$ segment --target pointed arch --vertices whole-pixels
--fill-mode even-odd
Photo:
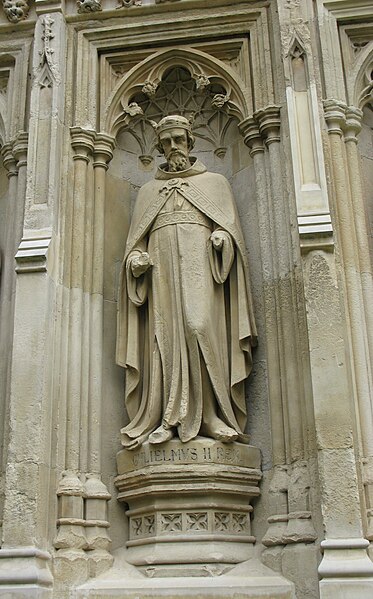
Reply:
[[[366,48],[364,48],[355,66],[355,71],[356,75],[354,79],[353,100],[353,104],[358,108],[363,109],[365,105],[373,100],[373,42],[370,42]]]
[[[123,114],[123,107],[129,105],[133,96],[143,90],[149,90],[156,89],[166,72],[173,67],[178,66],[185,68],[198,85],[218,85],[224,88],[229,99],[228,108],[230,114],[241,121],[253,112],[251,91],[232,68],[219,60],[201,51],[190,48],[182,48],[175,47],[156,52],[134,67],[119,81],[109,97],[103,112],[102,121],[102,129],[114,138],[123,124],[119,117]]]

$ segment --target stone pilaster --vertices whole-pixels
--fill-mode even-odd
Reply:
[[[321,498],[326,541],[321,542],[324,553],[319,570],[322,579],[320,587],[322,597],[339,597],[340,588],[338,580],[344,571],[344,588],[348,587],[352,597],[368,597],[371,592],[373,566],[366,553],[367,543],[363,538],[358,481],[353,444],[354,434],[354,409],[346,355],[345,334],[342,317],[341,300],[345,294],[350,319],[352,339],[361,328],[361,315],[356,314],[360,294],[355,264],[355,248],[354,233],[351,229],[349,174],[344,159],[343,127],[345,120],[345,107],[342,102],[328,101],[324,105],[328,129],[333,180],[336,237],[344,269],[344,295],[339,286],[337,276],[337,266],[333,258],[322,252],[312,252],[305,265],[311,364],[312,372],[325,371],[323,376],[313,380],[316,426],[319,455],[318,463],[321,486]],[[327,305],[328,309],[321,323],[320,313]],[[363,375],[358,384],[365,384]],[[329,381],[327,390],[322,381]],[[329,358],[335,354],[335,361]],[[344,476],[343,487],[340,481]],[[329,322],[327,330],[324,325]]]
[[[307,464],[302,460],[307,450],[307,444],[303,437],[306,416],[303,396],[301,367],[298,358],[299,348],[297,310],[294,293],[296,282],[293,263],[288,215],[290,207],[286,205],[284,190],[281,183],[282,177],[280,134],[280,112],[278,107],[271,106],[255,113],[253,118],[247,119],[240,124],[240,130],[254,160],[257,189],[257,206],[261,233],[261,254],[263,263],[267,348],[269,376],[269,394],[272,423],[272,442],[274,467],[269,488],[270,516],[268,520],[268,529],[262,541],[266,547],[271,547],[271,556],[268,555],[268,564],[279,563],[283,547],[289,544],[313,542],[316,538],[309,509],[309,474]],[[264,230],[270,238],[266,240]],[[297,488],[295,493],[294,480]]]

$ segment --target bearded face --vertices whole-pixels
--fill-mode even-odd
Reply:
[[[181,150],[175,150],[167,156],[168,168],[169,172],[175,172],[185,170],[187,167],[188,159],[188,155]]]
[[[162,132],[159,137],[160,146],[161,145],[168,164],[168,170],[171,172],[175,172],[184,170],[190,166],[187,134],[185,129],[176,127]]]

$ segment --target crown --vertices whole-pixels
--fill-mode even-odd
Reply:
[[[191,132],[192,128],[191,123],[187,118],[180,115],[168,115],[160,120],[158,124],[151,122],[158,136],[163,130],[171,129],[176,127],[185,129]]]

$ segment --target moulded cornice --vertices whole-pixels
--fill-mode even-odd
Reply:
[[[152,4],[148,4],[125,6],[119,6],[116,8],[105,10],[105,5],[103,5],[103,10],[99,14],[95,14],[95,20],[104,20],[115,17],[121,16],[128,20],[139,17],[142,19],[148,17],[156,19],[161,23],[164,13],[176,15],[188,11],[193,18],[197,13],[202,12],[206,15],[207,10],[206,3],[199,0],[184,0],[180,2],[171,2]],[[229,10],[231,14],[240,12],[245,14],[249,13],[253,15],[259,16],[262,10],[268,8],[268,0],[252,3],[238,2],[236,6],[231,0],[214,0],[213,7],[213,14],[214,18],[221,12],[222,16]],[[87,13],[83,14],[66,15],[66,21],[70,23],[89,20],[93,17]],[[185,17],[183,14],[183,19],[185,22]]]
[[[17,274],[35,272],[45,272],[47,269],[47,255],[51,240],[50,234],[37,237],[26,237],[22,239],[15,257],[16,263],[16,270]]]
[[[323,4],[326,9],[333,13],[333,15],[337,20],[356,19],[369,16],[373,16],[372,4],[371,0],[324,0]]]

